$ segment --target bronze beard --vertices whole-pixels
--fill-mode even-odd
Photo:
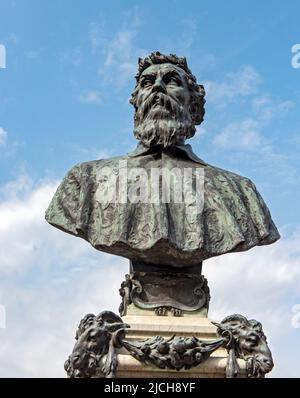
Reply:
[[[134,118],[134,133],[135,137],[149,147],[155,145],[162,145],[166,147],[183,143],[186,137],[193,136],[196,130],[191,117],[190,113],[186,111],[178,101],[170,96],[160,92],[160,93],[155,92],[149,95],[149,96],[136,110]]]

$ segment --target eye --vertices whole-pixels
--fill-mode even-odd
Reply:
[[[141,85],[142,83],[142,87],[149,87],[153,85],[153,79],[149,78],[145,78],[144,80],[143,78]]]
[[[167,84],[171,84],[175,85],[180,86],[181,84],[180,80],[175,76],[171,76],[166,79],[167,80],[166,82]]]
[[[179,79],[175,77],[172,77],[170,80],[170,82],[175,83],[178,85],[180,85]]]
[[[93,341],[98,335],[98,330],[96,329],[92,330],[91,330],[89,334],[89,336]]]
[[[252,344],[256,344],[257,343],[259,339],[257,334],[251,333],[247,336],[246,340],[250,343]]]

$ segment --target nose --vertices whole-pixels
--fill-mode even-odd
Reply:
[[[268,368],[272,368],[273,367],[273,363],[272,359],[268,358],[270,359],[265,358],[264,357],[263,362]]]
[[[162,78],[161,77],[157,77],[154,84],[152,88],[152,92],[159,92],[166,93],[166,90],[165,83],[164,83]]]
[[[260,363],[265,367],[266,367],[266,368],[271,370],[272,369],[274,365],[273,362],[272,357],[258,356],[257,358]]]

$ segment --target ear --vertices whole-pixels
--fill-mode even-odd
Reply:
[[[210,322],[216,326],[216,327],[221,329],[222,327],[223,326],[219,323],[212,321]]]
[[[228,316],[222,320],[221,324],[225,324],[231,327],[240,325],[242,324],[249,325],[249,321],[243,316],[239,314],[235,314]]]
[[[250,319],[252,320],[249,320],[249,322],[254,329],[262,333],[263,333],[263,331],[262,324],[258,321],[254,319]]]
[[[205,90],[204,86],[202,84],[198,84],[198,90],[201,95],[205,96],[206,93]]]
[[[111,311],[103,311],[97,316],[97,320],[101,320],[105,322],[112,323],[123,323],[123,320],[117,315]]]
[[[81,334],[85,331],[96,318],[95,315],[90,313],[90,314],[85,315],[83,319],[80,322],[78,328],[76,332],[75,339],[77,340]]]
[[[111,332],[115,332],[121,330],[127,330],[131,327],[129,325],[122,322],[116,322],[114,323],[113,323],[106,325],[107,330]]]

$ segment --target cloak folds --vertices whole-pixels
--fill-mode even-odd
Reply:
[[[183,145],[164,150],[160,148],[147,148],[140,144],[135,151],[127,156],[88,162],[77,165],[70,170],[58,188],[46,212],[46,220],[54,226],[68,233],[85,239],[98,250],[125,257],[131,260],[140,261],[157,265],[167,265],[175,267],[189,267],[199,265],[203,260],[226,253],[244,251],[258,245],[266,245],[275,242],[280,236],[271,218],[270,212],[254,185],[249,179],[207,164],[196,156],[189,145]],[[119,180],[120,174],[120,167],[126,160],[127,169],[136,168],[143,168],[147,171],[156,168],[203,169],[204,182],[202,186],[203,204],[201,211],[191,213],[186,202],[176,203],[171,199],[169,203],[138,203],[100,200],[104,197],[103,181],[99,177],[104,166],[110,168]],[[134,182],[128,180],[128,190]],[[200,189],[194,184],[193,190]]]

